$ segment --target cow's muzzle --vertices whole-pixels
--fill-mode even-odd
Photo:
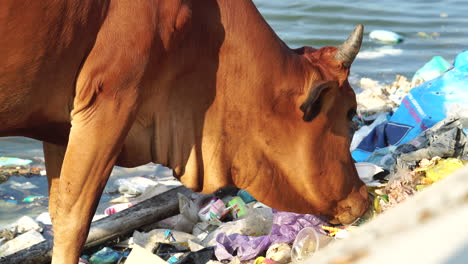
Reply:
[[[366,213],[369,208],[371,203],[369,197],[366,186],[362,185],[359,189],[359,191],[354,192],[349,195],[348,198],[339,202],[337,207],[336,214],[332,220],[330,220],[330,223],[335,224],[350,224],[354,222],[358,218],[362,216]]]

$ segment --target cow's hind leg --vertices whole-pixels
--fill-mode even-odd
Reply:
[[[53,223],[56,216],[57,206],[57,202],[59,191],[59,181],[60,173],[65,153],[66,147],[65,145],[58,145],[50,143],[44,142],[43,145],[47,176],[48,181],[49,193],[49,213]]]

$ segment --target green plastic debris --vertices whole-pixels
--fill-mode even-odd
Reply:
[[[423,83],[431,80],[436,78],[440,76],[445,72],[453,66],[441,56],[435,56],[415,73],[412,79],[412,86],[416,86]]]
[[[29,203],[33,202],[40,199],[44,198],[44,196],[36,195],[32,195],[25,197],[22,201],[22,202]]]

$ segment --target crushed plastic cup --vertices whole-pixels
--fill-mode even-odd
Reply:
[[[308,257],[311,256],[321,248],[322,248],[329,244],[334,239],[328,236],[320,235],[314,228],[310,227],[306,227],[299,232],[294,241],[292,247],[291,253],[291,257],[292,263],[296,263],[300,262],[304,260]]]
[[[305,260],[305,258],[314,254],[319,248],[319,236],[317,232],[312,228],[308,227],[301,230],[296,237],[292,247],[291,254],[291,258],[294,264],[295,263]]]

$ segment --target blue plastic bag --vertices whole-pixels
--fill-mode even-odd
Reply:
[[[462,52],[459,54],[457,56],[454,63],[454,67],[459,67],[468,64],[468,50],[463,52]]]
[[[412,89],[408,95],[403,100],[400,106],[389,120],[389,122],[380,125],[373,130],[358,146],[356,150],[352,152],[353,158],[358,162],[366,161],[373,151],[392,145],[398,146],[407,142],[419,135],[419,134],[447,117],[447,108],[451,105],[456,104],[460,106],[468,106],[468,64],[463,64],[448,71],[442,76]]]

